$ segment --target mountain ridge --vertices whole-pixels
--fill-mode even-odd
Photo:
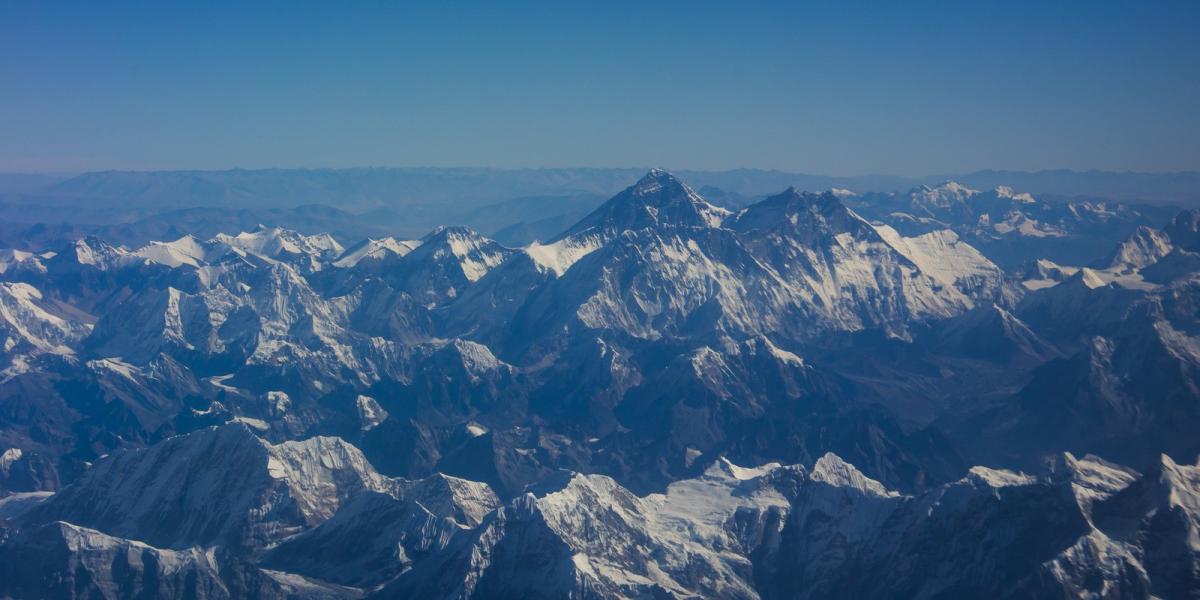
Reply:
[[[652,170],[545,242],[508,247],[466,226],[438,226],[417,239],[378,235],[346,246],[334,236],[257,223],[242,233],[191,234],[129,247],[92,235],[45,252],[0,252],[0,595],[191,594],[197,597],[525,596],[785,598],[955,596],[1176,595],[1193,585],[1186,568],[1197,552],[1177,536],[1190,534],[1200,390],[1200,260],[1191,248],[1199,220],[1185,211],[1152,226],[1142,207],[1094,202],[1056,204],[1010,187],[979,191],[952,182],[890,194],[785,191],[732,209],[716,206],[672,174]],[[1027,254],[1067,246],[1088,260],[1008,262],[1022,243]],[[21,556],[28,568],[2,566]]]

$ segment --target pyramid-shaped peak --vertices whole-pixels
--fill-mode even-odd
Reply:
[[[662,169],[654,168],[647,172],[633,187],[635,192],[644,193],[654,193],[666,187],[671,187],[682,188],[686,187],[680,180],[670,173]]]
[[[657,168],[651,168],[638,183],[649,181],[678,181],[676,177],[665,169]]]
[[[482,252],[486,253],[507,255],[510,251],[491,239],[466,226],[439,226],[422,238],[419,244],[414,247],[414,252],[407,255],[417,254],[419,256],[431,255],[440,256],[439,252],[448,248],[451,254],[460,258]]]
[[[552,242],[578,235],[598,235],[606,239],[612,239],[623,231],[663,227],[720,227],[725,218],[730,214],[728,210],[710,204],[688,186],[666,171],[654,169],[633,185],[614,196]]]

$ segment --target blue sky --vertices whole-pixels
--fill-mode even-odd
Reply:
[[[1054,168],[1160,171],[1200,169],[1200,2],[596,3],[295,3],[99,3],[6,2],[0,5],[0,171],[62,171],[124,169],[391,166],[658,166],[704,169],[751,167],[843,175],[869,174],[928,175],[988,168],[1032,170]]]

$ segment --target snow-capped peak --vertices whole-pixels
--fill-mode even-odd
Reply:
[[[353,267],[364,261],[373,261],[382,260],[391,256],[405,256],[421,244],[421,240],[398,240],[392,237],[386,237],[379,239],[368,238],[347,250],[332,264],[337,267]]]
[[[180,547],[218,542],[240,543],[272,541],[329,518],[350,495],[366,490],[390,491],[396,484],[375,472],[358,449],[337,438],[319,437],[273,445],[262,440],[241,423],[204,429],[169,439],[149,449],[118,452],[100,461],[80,479],[40,508],[39,520],[65,520],[118,536],[142,539],[157,546]]]
[[[328,234],[320,234],[307,236],[294,231],[278,227],[270,228],[260,224],[254,231],[240,233],[236,235],[219,234],[213,238],[213,242],[226,245],[234,250],[255,255],[266,259],[275,260],[305,256],[324,259],[335,257],[344,253],[344,248]]]
[[[171,267],[186,265],[199,268],[205,262],[206,250],[196,238],[189,234],[171,242],[152,241],[147,245],[132,253],[151,262]]]
[[[10,271],[20,269],[28,270],[33,272],[42,273],[46,273],[46,268],[42,261],[42,257],[30,252],[23,251],[15,249],[0,249],[0,276]]]
[[[913,208],[933,213],[939,210],[961,205],[980,192],[953,181],[948,181],[933,187],[925,185],[910,191],[908,195]]]
[[[657,193],[665,186],[674,186],[683,185],[675,177],[665,170],[657,168],[653,168],[637,182],[633,186],[635,193],[642,195]]]
[[[129,255],[129,251],[121,246],[114,246],[94,236],[88,236],[75,241],[72,245],[70,254],[78,264],[91,266],[101,270],[107,270]],[[68,253],[60,253],[59,256],[66,256]]]
[[[1139,270],[1151,265],[1171,252],[1174,247],[1170,238],[1166,233],[1146,226],[1139,226],[1128,238],[1119,244],[1110,256],[1098,264],[1104,269],[1123,270]]]
[[[927,186],[921,186],[921,190],[944,194],[950,194],[970,196],[980,192],[957,182],[950,180],[933,187]]]
[[[422,238],[420,243],[406,258],[426,257],[439,262],[448,260],[458,265],[466,279],[471,282],[477,281],[505,260],[513,251],[508,249],[467,227],[459,226],[440,226]]]
[[[1036,199],[1029,193],[1017,193],[1009,186],[999,185],[994,190],[995,194],[999,197],[1023,203],[1031,204],[1036,203]]]
[[[865,236],[872,239],[878,238],[872,225],[846,206],[839,197],[831,192],[817,193],[802,192],[791,186],[782,193],[772,196],[741,211],[731,219],[730,227],[739,232],[760,235],[777,230],[786,230],[788,235],[796,238],[805,245],[814,245],[840,234],[846,233],[856,238]]]
[[[974,484],[997,488],[1028,485],[1034,482],[1035,478],[1023,473],[1000,469],[994,469],[980,466],[976,466],[969,469],[966,481]]]
[[[89,333],[90,327],[83,323],[70,320],[55,313],[49,304],[45,302],[41,291],[27,283],[0,282],[0,353],[19,352],[41,352],[64,355],[74,353],[71,347]]]
[[[566,238],[588,235],[597,235],[607,242],[623,231],[650,228],[683,226],[688,227],[719,227],[730,214],[729,210],[710,204],[685,184],[666,171],[654,169],[635,184],[618,194],[552,241],[556,242]]]
[[[541,244],[535,241],[522,250],[539,266],[554,272],[558,276],[562,276],[572,265],[585,256],[602,247],[604,242],[600,235],[584,235],[564,238],[548,244]]]
[[[782,465],[778,463],[769,463],[756,467],[751,468],[738,466],[724,457],[719,457],[704,473],[704,477],[710,479],[732,481],[746,481],[765,476]]]
[[[809,476],[811,480],[821,482],[838,488],[852,488],[876,496],[896,496],[896,492],[887,489],[883,484],[868,477],[852,465],[846,462],[838,456],[830,452],[823,455],[814,465]]]
[[[1177,506],[1186,510],[1191,514],[1200,516],[1200,465],[1192,464],[1180,464],[1166,454],[1161,454],[1158,461],[1146,475],[1155,478],[1158,484],[1164,492],[1166,503],[1171,506]]]

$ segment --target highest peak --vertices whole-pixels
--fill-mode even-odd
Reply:
[[[728,210],[712,205],[685,184],[666,171],[654,169],[633,185],[614,196],[567,231],[551,241],[553,242],[579,234],[599,234],[606,239],[611,239],[623,231],[665,226],[705,227],[718,228],[729,214]]]
[[[683,185],[676,177],[667,171],[657,168],[653,168],[636,183],[633,187],[635,192],[648,193],[658,192],[663,186],[678,186],[682,187]]]
[[[693,203],[707,203],[703,198],[680,180],[670,173],[661,169],[653,169],[627,190],[632,197],[643,198],[655,198],[649,202],[657,203],[685,198]]]

